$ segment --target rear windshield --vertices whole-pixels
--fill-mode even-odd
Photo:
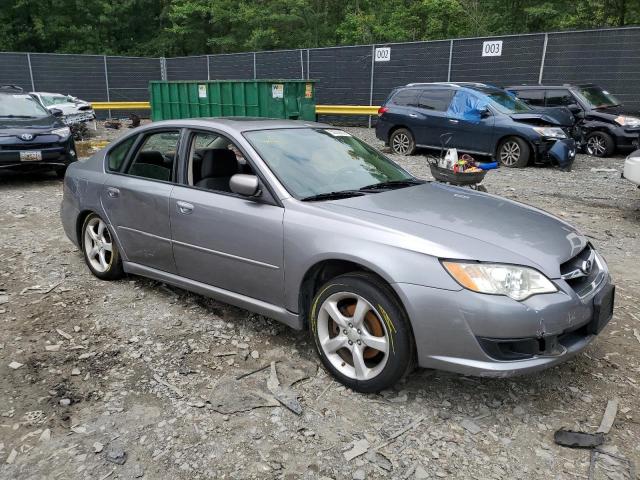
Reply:
[[[26,94],[4,94],[0,96],[0,118],[40,118],[50,116],[49,112],[36,102],[34,98]]]
[[[620,105],[620,102],[612,95],[607,91],[597,86],[591,86],[587,87],[579,87],[578,90],[583,99],[593,108],[600,108],[611,107]]]

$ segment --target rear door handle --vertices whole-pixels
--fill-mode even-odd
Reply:
[[[412,113],[410,113],[409,116],[413,118],[415,118],[419,115]]]
[[[459,123],[459,120],[455,119],[449,119],[449,122],[452,123],[456,124]]]
[[[191,204],[183,201],[177,201],[176,204],[178,208],[179,213],[187,215],[192,213],[194,208],[195,207]]]
[[[112,198],[116,198],[119,197],[120,193],[120,191],[118,188],[114,187],[107,187],[107,195]]]

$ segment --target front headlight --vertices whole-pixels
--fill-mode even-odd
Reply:
[[[629,127],[640,127],[640,118],[630,116],[621,115],[615,118],[615,122],[622,126]]]
[[[557,288],[549,279],[537,270],[523,266],[500,264],[470,263],[451,261],[442,261],[443,265],[450,275],[462,286],[470,290],[480,293],[508,296],[513,299],[520,301],[536,294],[557,292]]]
[[[69,127],[62,127],[64,128],[55,129],[51,131],[51,133],[58,136],[62,138],[65,138],[69,136],[71,132]]]
[[[567,138],[566,134],[561,128],[555,127],[532,127],[534,131],[535,131],[539,134],[544,137],[551,138],[562,139]]]

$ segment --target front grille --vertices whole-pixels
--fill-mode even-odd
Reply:
[[[60,145],[53,143],[24,143],[22,144],[4,145],[0,145],[0,151],[14,151],[37,150],[43,150],[55,148],[60,148]]]
[[[566,282],[576,293],[579,297],[585,297],[595,290],[600,284],[606,275],[605,271],[598,256],[592,246],[589,243],[581,252],[560,266],[560,270],[561,276]]]

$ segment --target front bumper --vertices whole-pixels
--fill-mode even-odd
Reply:
[[[636,149],[640,147],[640,128],[629,128],[619,127],[614,130],[614,136],[616,144],[616,147],[623,150]]]
[[[0,143],[0,169],[5,168],[12,169],[16,168],[47,167],[63,167],[68,165],[77,159],[73,139],[68,139],[60,142],[10,144],[4,143]],[[21,152],[40,152],[41,159],[34,161],[21,158]]]
[[[518,302],[504,296],[478,294],[467,290],[450,291],[410,284],[393,284],[403,303],[411,320],[418,353],[418,362],[421,367],[445,370],[463,374],[490,377],[505,377],[542,370],[564,362],[583,350],[595,337],[593,321],[599,307],[594,307],[594,300],[612,288],[608,274],[589,297],[580,298],[563,279],[555,281],[560,291],[551,294],[535,295],[524,301]],[[505,351],[497,351],[492,345],[503,344],[508,346]],[[604,326],[610,320],[608,316],[598,327]],[[512,348],[514,342],[523,344]],[[514,349],[518,355],[511,355]]]

